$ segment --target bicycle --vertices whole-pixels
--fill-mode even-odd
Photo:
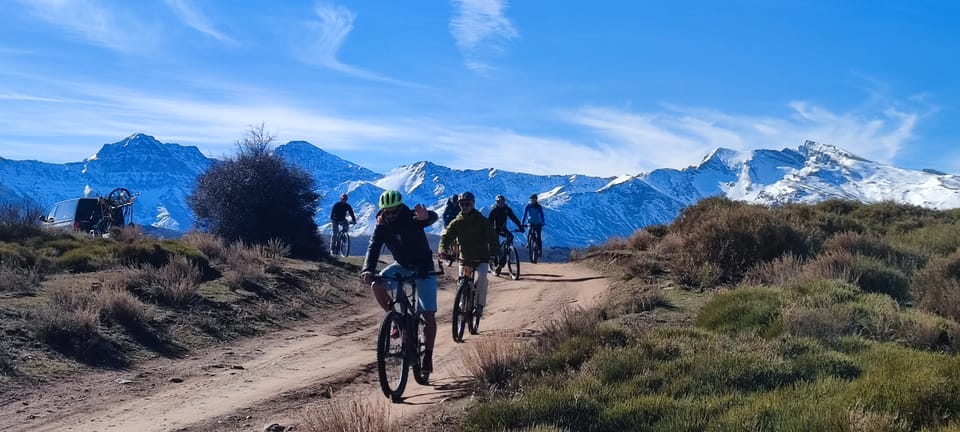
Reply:
[[[336,236],[331,236],[331,255],[338,254],[342,257],[346,257],[349,256],[350,248],[350,238],[348,232],[349,226],[355,224],[353,223],[343,225]],[[337,224],[339,222],[333,222],[333,224]]]
[[[501,241],[497,259],[492,262],[490,267],[493,269],[496,276],[500,276],[503,266],[506,266],[510,275],[513,280],[518,280],[520,276],[520,266],[519,255],[516,248],[513,244],[513,236],[507,236]],[[517,229],[511,232],[523,232]]]
[[[395,290],[391,290],[394,297],[390,304],[390,310],[385,316],[381,324],[377,341],[377,364],[379,383],[384,394],[394,402],[400,402],[407,383],[410,370],[412,369],[415,381],[423,386],[429,384],[429,373],[424,372],[421,368],[425,349],[424,330],[425,323],[416,300],[417,290],[415,280],[421,276],[411,273],[399,273],[394,277],[375,276],[375,282],[387,280],[397,284]],[[443,275],[442,266],[439,271],[429,272],[427,276]],[[395,327],[398,331],[395,336],[392,331]]]
[[[111,228],[116,226],[121,227],[132,222],[132,210],[133,202],[139,197],[139,193],[135,194],[131,194],[126,188],[114,188],[106,197],[98,197],[99,210],[99,219],[94,221],[96,213],[90,216],[93,223],[90,233],[95,236],[103,236],[108,234]]]
[[[463,342],[463,336],[465,327],[469,329],[470,334],[476,335],[478,332],[480,317],[476,309],[476,288],[475,290],[476,276],[475,269],[473,266],[463,265],[463,275],[458,277],[457,286],[457,291],[454,302],[453,313],[452,328],[453,340],[458,343]]]
[[[528,229],[527,235],[526,239],[530,263],[536,263],[542,256],[542,240],[540,230],[534,229],[529,225],[525,225]]]
[[[457,257],[459,253],[459,249],[458,242],[452,242],[449,253],[444,259],[447,263],[447,267],[451,267],[453,263],[457,261]]]

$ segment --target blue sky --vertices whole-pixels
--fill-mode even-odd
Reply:
[[[960,2],[946,0],[796,1],[778,0],[676,1],[450,0],[442,1],[64,0],[7,0],[0,21],[0,157],[55,162],[80,161],[103,145],[140,131],[164,141],[197,146],[210,157],[228,155],[250,125],[263,123],[282,142],[304,139],[337,155],[382,173],[400,164],[428,160],[454,168],[495,168],[543,174],[619,175],[694,164],[715,147],[746,149],[798,147],[806,138],[836,145],[868,158],[908,168],[932,168],[960,174],[960,25]]]

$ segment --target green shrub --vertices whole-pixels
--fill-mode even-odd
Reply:
[[[824,379],[811,382],[798,382],[793,385],[770,392],[753,395],[740,406],[728,410],[705,430],[712,432],[755,431],[801,432],[812,431],[850,431],[847,413],[838,395],[845,389],[845,382],[835,379]]]
[[[829,252],[819,255],[804,266],[803,277],[810,279],[835,279],[855,284],[864,291],[869,292],[886,294],[901,302],[906,301],[908,297],[909,280],[903,273],[884,264],[875,258],[859,255],[854,255],[845,251]]]
[[[835,235],[826,240],[822,250],[826,252],[847,252],[851,254],[874,258],[881,261],[886,265],[897,269],[905,273],[911,273],[922,266],[923,259],[917,254],[895,247],[879,237],[872,235],[854,232],[843,232]]]
[[[852,211],[849,215],[857,220],[873,232],[880,234],[899,233],[915,229],[933,223],[942,218],[945,213],[908,204],[903,204],[889,201],[862,206]]]
[[[83,244],[76,248],[65,251],[62,255],[55,260],[57,266],[65,270],[79,273],[96,271],[108,268],[117,263],[114,257],[114,252],[110,245],[104,241],[98,242],[90,242]]]
[[[778,290],[764,287],[741,287],[734,290],[718,293],[700,310],[696,321],[697,325],[713,330],[728,333],[747,332],[770,336],[778,333],[782,327],[780,316],[780,308],[782,304],[782,292]]]
[[[862,356],[866,365],[864,374],[843,391],[844,398],[870,411],[890,413],[909,422],[911,431],[927,426],[937,426],[956,415],[960,407],[960,357],[921,352],[893,345],[877,345]]]
[[[923,252],[932,256],[949,255],[957,251],[960,246],[960,223],[952,222],[954,223],[938,223],[925,226],[913,230],[889,236],[892,241]]]
[[[467,432],[480,431],[498,431],[541,426],[555,426],[567,430],[584,431],[595,430],[603,406],[594,395],[586,394],[569,388],[561,389],[537,388],[526,393],[522,398],[513,400],[497,400],[476,406],[469,410],[464,421],[463,430]]]

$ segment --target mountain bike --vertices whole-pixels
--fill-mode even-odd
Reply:
[[[339,233],[335,236],[331,236],[331,255],[338,254],[343,257],[349,256],[350,248],[350,238],[348,233],[349,227],[355,223],[350,223],[341,227]],[[335,224],[338,222],[332,222]]]
[[[91,234],[97,236],[103,236],[109,233],[110,229],[114,227],[121,227],[132,222],[132,207],[139,194],[133,195],[125,188],[115,188],[105,197],[98,197],[99,211],[99,219],[94,222],[91,230]]]
[[[506,266],[510,275],[513,280],[518,280],[520,276],[520,266],[519,255],[513,243],[513,236],[507,236],[500,242],[498,257],[491,264],[491,269],[493,269],[496,276],[500,275],[503,267]],[[518,229],[511,232],[522,232]]]
[[[415,381],[423,386],[429,383],[429,373],[422,371],[421,367],[425,350],[424,329],[425,323],[416,301],[417,289],[415,280],[421,276],[413,273],[399,273],[394,277],[375,276],[375,281],[383,281],[396,284],[396,290],[391,290],[393,297],[390,307],[381,324],[377,344],[377,365],[379,381],[383,393],[394,402],[402,401],[402,395],[407,383],[410,370],[412,369]],[[443,275],[442,266],[439,271],[427,273],[427,276]]]
[[[475,267],[464,264],[462,275],[458,277],[457,286],[457,291],[454,302],[452,326],[453,340],[456,342],[463,342],[463,336],[465,327],[469,328],[470,333],[474,335],[478,334],[478,330],[480,317],[476,309],[476,297],[477,293],[475,288],[476,278]]]
[[[528,227],[528,230],[526,239],[530,263],[536,263],[542,256],[542,241],[540,229],[535,229],[529,225],[524,225]],[[542,230],[542,225],[540,225],[540,226]]]
[[[447,267],[451,267],[453,263],[457,261],[457,258],[459,254],[459,242],[453,242],[450,247],[449,253],[443,258],[447,262]]]

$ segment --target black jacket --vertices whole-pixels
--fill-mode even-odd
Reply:
[[[380,219],[378,213],[378,223],[373,234],[370,239],[363,266],[363,271],[375,272],[379,258],[382,246],[386,245],[396,262],[404,266],[416,268],[417,272],[423,274],[433,271],[433,253],[428,242],[424,229],[438,220],[438,215],[432,211],[428,211],[428,219],[423,221],[413,220],[414,212],[405,205],[401,205],[397,219],[392,222]]]
[[[512,210],[507,204],[502,207],[495,206],[489,213],[487,217],[495,231],[499,232],[507,230],[506,226],[508,216],[516,225],[519,229],[522,226],[521,222]]]
[[[336,222],[341,222],[346,220],[346,215],[349,214],[353,222],[356,223],[356,218],[353,211],[352,207],[347,203],[343,201],[339,201],[334,204],[331,211],[330,220]]]
[[[458,203],[449,198],[446,203],[446,207],[445,208],[442,216],[445,227],[449,225],[452,220],[460,213],[460,209]]]

